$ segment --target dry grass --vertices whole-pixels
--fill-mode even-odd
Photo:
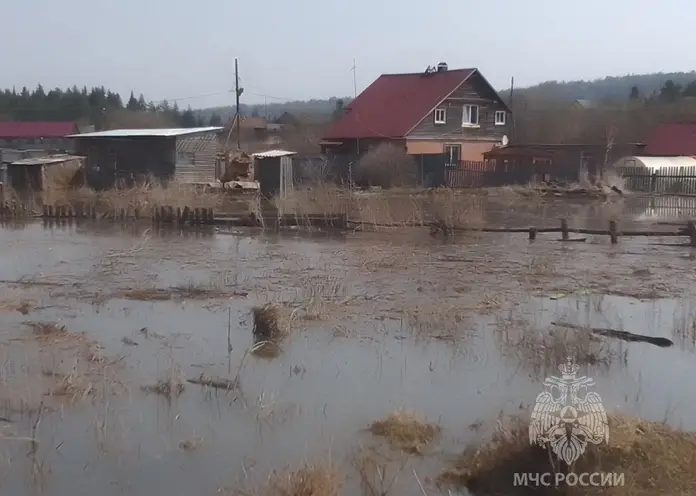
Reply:
[[[405,311],[405,322],[407,329],[420,335],[434,337],[440,339],[454,339],[462,336],[464,325],[468,318],[466,308],[462,308],[460,305],[436,306],[418,303],[408,305]]]
[[[230,295],[230,292],[226,292],[219,289],[204,287],[189,285],[191,286],[183,286],[168,288],[144,288],[121,292],[116,294],[115,297],[135,301],[167,301],[175,299],[184,300],[205,300],[219,298],[223,298]]]
[[[428,422],[414,413],[410,412],[399,411],[391,414],[383,420],[374,422],[370,427],[370,431],[373,435],[385,438],[391,445],[409,453],[422,454],[427,446],[434,440],[441,430],[439,426]]]
[[[283,473],[273,473],[269,478],[267,495],[272,496],[339,496],[343,482],[343,478],[339,471],[329,463],[324,465],[316,465],[308,464],[296,471],[290,471]]]
[[[467,487],[473,494],[484,494],[488,496],[524,494],[604,494],[634,496],[659,494],[682,495],[696,493],[696,477],[692,469],[696,463],[696,434],[676,430],[662,423],[646,421],[624,416],[609,416],[610,435],[608,444],[588,445],[587,451],[576,463],[573,471],[577,473],[596,472],[625,474],[625,487],[560,486],[556,488],[539,486],[513,487],[514,473],[545,473],[554,471],[547,450],[529,443],[528,422],[519,417],[513,418],[507,428],[501,426],[489,445],[463,455],[454,468],[443,473],[440,477],[441,483]]]
[[[308,189],[296,189],[285,198],[278,197],[274,198],[274,204],[276,208],[288,214],[293,214],[299,219],[307,217],[305,216],[326,213],[347,213],[350,205],[350,191],[348,190],[328,185],[323,185]]]
[[[122,210],[132,216],[137,209],[141,217],[150,217],[156,208],[163,206],[177,208],[214,208],[222,205],[225,197],[223,193],[208,192],[194,186],[173,181],[166,184],[154,179],[149,179],[143,183],[132,187],[120,188],[114,188],[98,192],[86,187],[65,186],[68,180],[62,175],[57,175],[49,186],[44,192],[44,204],[51,205],[69,205],[74,208],[93,209],[102,214],[113,214]]]
[[[286,198],[274,200],[276,208],[287,214],[293,214],[300,220],[311,215],[334,214],[346,214],[349,220],[363,230],[390,229],[411,226],[424,226],[434,224],[450,229],[477,229],[485,225],[482,197],[471,194],[463,194],[448,188],[431,191],[427,194],[412,191],[365,193],[325,185],[307,189],[297,189]]]
[[[74,401],[96,393],[94,385],[88,376],[78,373],[77,367],[74,367],[70,374],[64,375],[49,371],[44,371],[43,375],[59,380],[58,384],[49,390],[48,395],[67,398]]]
[[[37,339],[44,340],[60,339],[68,336],[68,332],[65,326],[52,322],[26,322],[25,325],[31,328],[34,335]]]
[[[558,365],[565,362],[567,356],[572,356],[580,366],[588,365],[604,367],[608,367],[615,363],[625,362],[627,351],[617,342],[617,348],[612,347],[610,341],[581,330],[553,327],[549,330],[538,329],[525,319],[511,319],[499,321],[495,333],[495,337],[499,344],[502,355],[508,359],[512,359],[536,377],[551,372],[556,373]]]
[[[253,326],[253,333],[255,340],[262,341],[269,341],[274,343],[278,343],[284,339],[290,332],[290,327],[285,321],[281,308],[274,304],[268,303],[262,306],[257,306],[252,309]]]
[[[63,165],[48,167],[45,168],[45,174],[43,184],[43,199],[44,203],[50,205],[66,203],[65,199],[69,197],[72,191],[82,188],[85,182],[84,167],[79,161],[72,161]]]
[[[32,304],[26,301],[22,301],[18,303],[12,302],[0,303],[0,311],[10,311],[8,312],[16,311],[24,315],[28,315],[33,308]]]
[[[449,188],[444,188],[434,192],[431,196],[431,210],[434,222],[442,229],[475,229],[484,227],[485,224],[483,211],[477,203],[468,195],[459,194],[459,192]]]
[[[361,488],[365,496],[385,496],[389,494],[397,494],[395,486],[399,477],[408,461],[408,456],[401,456],[401,463],[397,465],[393,456],[382,453],[373,447],[367,448],[360,445],[353,459],[353,464],[355,468],[360,476]]]
[[[185,384],[181,378],[170,377],[170,378],[163,380],[159,380],[156,384],[149,386],[143,386],[141,389],[146,392],[161,395],[168,399],[180,396],[185,390]]]
[[[399,147],[389,143],[382,143],[366,153],[358,162],[355,167],[354,174],[356,184],[363,187],[377,186],[383,188],[410,186],[416,185],[419,179],[418,175],[419,167],[413,156],[408,155],[404,147]]]

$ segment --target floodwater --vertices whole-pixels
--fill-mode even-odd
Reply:
[[[36,223],[0,230],[1,303],[23,300],[33,304],[27,315],[2,308],[0,408],[0,460],[0,494],[113,495],[131,494],[210,495],[262,486],[270,472],[330,458],[345,476],[344,494],[362,494],[352,460],[359,447],[381,445],[365,428],[397,409],[413,410],[442,426],[442,436],[424,457],[412,457],[397,479],[391,494],[422,495],[411,468],[415,469],[429,492],[437,493],[429,481],[466,448],[487,441],[501,414],[514,414],[533,404],[544,380],[566,356],[573,356],[594,381],[607,409],[696,430],[695,356],[696,322],[694,253],[690,247],[669,246],[675,238],[621,239],[617,246],[600,236],[583,243],[562,243],[545,234],[531,244],[524,234],[490,234],[444,242],[417,233],[364,233],[334,238],[278,234],[156,231],[147,225],[47,226]],[[71,402],[44,396],[47,368],[68,375],[78,359],[66,340],[44,346],[32,341],[27,321],[55,322],[100,344],[104,362],[89,379],[97,392]],[[269,359],[245,353],[253,343],[251,307],[270,301],[303,310],[279,357]],[[240,389],[228,392],[188,384],[181,395],[168,398],[141,389],[172,376],[233,378],[239,373]],[[587,332],[560,329],[552,321],[616,329],[673,339],[675,346],[666,349],[607,338],[587,340]],[[164,301],[132,301],[124,296],[133,289],[179,287],[215,289],[215,297]],[[639,213],[631,213],[626,222],[645,224]],[[26,437],[39,442],[33,455]],[[11,396],[21,396],[23,408],[19,410]],[[509,213],[498,214],[512,224]]]

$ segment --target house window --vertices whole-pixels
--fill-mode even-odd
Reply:
[[[463,114],[462,127],[479,127],[479,105],[465,105]]]
[[[461,145],[457,144],[450,145],[445,145],[444,148],[445,162],[447,166],[454,168],[459,168],[461,159]]]
[[[446,110],[444,109],[436,109],[434,112],[434,123],[437,124],[445,124],[446,122]]]
[[[506,112],[504,111],[496,111],[495,114],[495,125],[498,126],[502,126],[506,124]]]

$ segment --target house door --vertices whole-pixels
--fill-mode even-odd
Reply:
[[[290,156],[285,156],[280,158],[280,189],[279,194],[280,198],[285,198],[292,192],[293,188],[293,181],[292,160]]]
[[[460,167],[461,159],[461,145],[457,144],[453,144],[444,146],[445,164],[447,168],[457,169]]]

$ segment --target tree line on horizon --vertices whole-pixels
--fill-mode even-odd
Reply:
[[[628,142],[643,141],[654,126],[662,122],[696,122],[696,73],[686,73],[635,75],[618,78],[606,78],[592,82],[545,83],[532,87],[515,90],[513,105],[514,116],[510,139],[520,143],[595,143],[610,140]],[[93,124],[97,129],[171,127],[224,126],[233,115],[234,107],[222,107],[193,110],[189,107],[183,111],[176,103],[147,101],[142,94],[136,97],[132,92],[124,102],[119,94],[103,87],[56,89],[47,91],[39,84],[33,92],[24,87],[20,92],[14,89],[0,90],[0,121],[72,121],[81,124]],[[277,116],[284,112],[317,116],[317,125],[311,134],[315,137],[322,133],[319,124],[324,125],[340,114],[342,104],[348,104],[351,99],[331,98],[332,99],[276,103],[265,105],[241,105],[241,115]],[[588,108],[580,108],[572,103],[583,95],[595,104]],[[600,89],[606,87],[611,90],[604,99]],[[508,102],[509,94],[501,92],[501,97]],[[594,93],[586,90],[596,86]]]
[[[512,139],[518,143],[590,143],[595,144],[644,142],[655,127],[663,123],[696,123],[696,79],[678,81],[667,79],[659,86],[648,87],[645,91],[635,84],[625,90],[623,98],[595,100],[586,108],[576,105],[572,101],[540,98],[534,92],[530,95],[523,92],[513,100],[513,134]]]
[[[102,86],[90,88],[74,86],[65,90],[57,88],[46,91],[40,83],[33,91],[23,88],[19,91],[13,88],[0,91],[0,121],[27,121],[31,122],[46,121],[67,121],[92,125],[99,129],[111,129],[118,127],[185,127],[222,126],[222,119],[218,114],[214,113],[204,119],[189,107],[182,111],[176,102],[171,103],[165,100],[160,102],[146,101],[141,93],[137,99],[132,91],[125,104],[120,95]]]

